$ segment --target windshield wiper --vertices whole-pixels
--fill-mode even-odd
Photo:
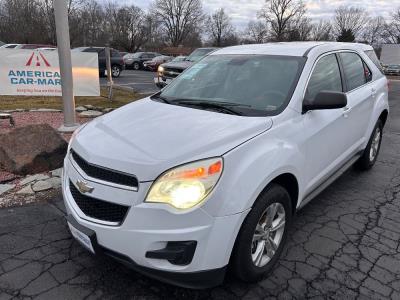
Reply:
[[[154,95],[151,97],[159,100],[162,100],[160,101],[168,104],[171,104],[171,102],[164,97],[159,94],[155,94],[157,95]]]
[[[184,105],[195,106],[203,108],[217,109],[223,112],[235,115],[242,115],[244,114],[233,107],[241,107],[245,106],[246,107],[248,105],[244,105],[233,103],[227,102],[213,101],[191,100],[181,99],[183,100],[175,100],[170,102],[173,104],[180,104]]]

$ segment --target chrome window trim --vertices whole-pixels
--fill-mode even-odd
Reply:
[[[371,71],[373,77],[371,81],[367,82],[360,86],[352,90],[344,92],[346,95],[356,91],[361,88],[369,85],[376,81],[376,79],[374,79],[374,74],[371,69],[370,65],[365,61],[357,51],[349,49],[341,49],[339,50],[334,50],[327,52],[324,53],[317,57],[308,75],[308,76],[302,95],[302,99],[301,103],[303,103],[304,102],[305,94],[307,90],[309,83],[310,80],[316,66],[320,59],[328,55],[333,54],[338,54],[342,52],[351,52],[357,54],[363,62],[367,64],[367,65]],[[339,62],[338,63],[339,69],[341,69]],[[346,87],[342,86],[343,90]],[[343,79],[346,81],[346,78]],[[342,74],[342,69],[341,72]]]

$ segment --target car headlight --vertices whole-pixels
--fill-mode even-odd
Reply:
[[[160,73],[164,72],[164,67],[160,66],[158,68],[158,73],[162,74]]]
[[[183,165],[172,169],[162,174],[153,184],[144,202],[161,203],[167,204],[182,210],[189,209],[203,202],[213,189],[217,183],[223,171],[223,162],[222,158],[212,158]]]

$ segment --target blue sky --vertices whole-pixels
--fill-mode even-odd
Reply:
[[[351,4],[349,5],[364,7],[372,17],[379,14],[386,18],[389,18],[395,7],[400,7],[400,0],[305,0],[304,2],[308,9],[308,15],[313,18],[318,19],[332,19],[335,8],[343,4]],[[245,27],[249,20],[255,20],[257,11],[261,8],[264,2],[263,0],[202,0],[204,8],[206,12],[211,12],[216,9],[223,7],[230,16],[234,24],[241,29]],[[118,3],[123,4],[134,4],[142,8],[147,8],[152,0],[118,0]]]

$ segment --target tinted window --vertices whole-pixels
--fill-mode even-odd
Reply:
[[[336,91],[341,92],[343,91],[342,87],[341,76],[339,67],[336,55],[330,54],[320,59],[315,67],[310,79],[306,92],[305,98],[309,100],[313,100],[318,93],[322,91]]]
[[[366,54],[377,67],[383,74],[383,72],[382,66],[374,50],[369,50],[364,52],[366,53]]]
[[[114,57],[121,57],[121,55],[119,51],[115,50],[111,50],[111,56]]]
[[[348,91],[353,90],[361,86],[366,83],[364,64],[360,56],[354,53],[347,52],[345,53],[339,53],[342,60],[344,72],[346,78]]]

